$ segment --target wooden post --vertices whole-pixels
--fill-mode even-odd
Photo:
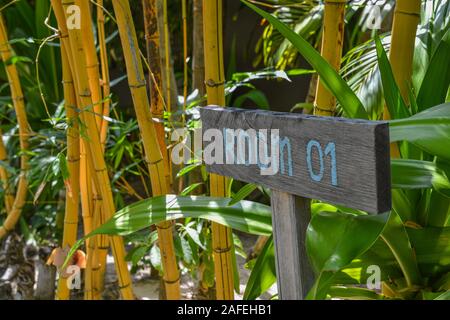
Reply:
[[[310,199],[297,196],[282,191],[272,190],[271,201],[273,220],[273,228],[276,256],[276,264],[278,284],[278,290],[279,298],[283,300],[300,300],[304,299],[314,283],[314,274],[307,255],[305,243],[306,239],[306,231],[311,217]]]

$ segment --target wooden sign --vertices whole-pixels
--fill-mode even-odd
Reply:
[[[273,219],[273,230],[276,254],[278,291],[280,299],[304,299],[314,283],[314,275],[307,256],[305,244],[306,232],[310,219],[310,199],[317,199],[373,213],[381,213],[391,210],[391,194],[389,129],[387,123],[326,117],[320,117],[298,114],[226,108],[212,106],[200,109],[204,144],[203,157],[209,172],[231,177],[242,181],[256,183],[271,188],[271,203]]]
[[[327,117],[319,117],[300,114],[272,112],[229,108],[209,107],[200,109],[204,136],[208,129],[216,129],[221,132],[224,140],[223,147],[223,159],[221,163],[206,163],[209,172],[231,177],[242,181],[260,184],[270,188],[309,198],[362,210],[372,213],[388,212],[391,208],[390,177],[389,133],[387,123]],[[207,144],[204,140],[204,151],[208,150]]]

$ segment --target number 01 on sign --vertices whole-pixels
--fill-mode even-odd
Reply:
[[[310,217],[310,199],[317,199],[330,203],[364,211],[374,214],[386,212],[391,209],[391,185],[388,123],[382,122],[358,120],[256,110],[246,110],[212,106],[200,109],[202,122],[204,153],[204,158],[208,172],[235,178],[241,181],[260,184],[271,189],[271,201],[276,254],[279,295],[281,299],[303,299],[313,283],[314,277],[305,251],[305,236]]]

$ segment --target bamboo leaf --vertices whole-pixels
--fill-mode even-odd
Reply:
[[[118,235],[125,236],[158,223],[188,217],[204,219],[215,222],[240,231],[252,234],[270,236],[272,231],[271,220],[271,210],[268,206],[249,201],[242,201],[232,206],[228,206],[230,198],[208,197],[196,196],[184,197],[173,195],[165,195],[142,200],[120,210],[114,216],[101,226],[90,233],[78,241],[71,249],[68,255],[69,258],[82,244],[86,239],[99,234]]]
[[[248,196],[254,191],[258,188],[258,186],[254,184],[247,184],[239,190],[232,198],[232,199],[229,204],[229,205],[233,205],[244,199]]]
[[[190,185],[181,191],[180,195],[182,196],[186,196],[190,194],[192,192],[197,188],[205,184],[203,183],[195,183]]]

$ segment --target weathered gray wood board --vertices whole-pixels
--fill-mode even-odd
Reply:
[[[225,150],[223,164],[207,164],[207,171],[243,181],[257,183],[273,189],[312,199],[316,199],[373,213],[385,212],[391,210],[391,188],[388,123],[325,117],[320,117],[298,114],[214,107],[200,108],[203,130],[204,134],[207,129],[217,129],[225,133],[238,129],[244,130],[253,129],[257,132],[258,146],[261,140],[270,141],[278,128],[279,132],[279,157],[278,172],[273,175],[261,175],[261,162],[254,163],[247,154],[246,163],[237,164],[239,160],[235,158],[233,162],[227,163]],[[224,144],[224,149],[233,147],[236,154],[239,143],[237,135],[235,145],[232,144],[234,138],[230,136],[231,140]],[[240,148],[254,150],[244,134]],[[270,160],[270,143],[267,149]],[[256,153],[264,152],[261,146]]]
[[[309,262],[305,246],[306,232],[310,218],[310,199],[303,198],[276,190],[272,190],[271,199],[275,248],[276,254],[276,263],[278,290],[279,298],[285,300],[300,300],[304,299],[314,283],[314,274]]]

